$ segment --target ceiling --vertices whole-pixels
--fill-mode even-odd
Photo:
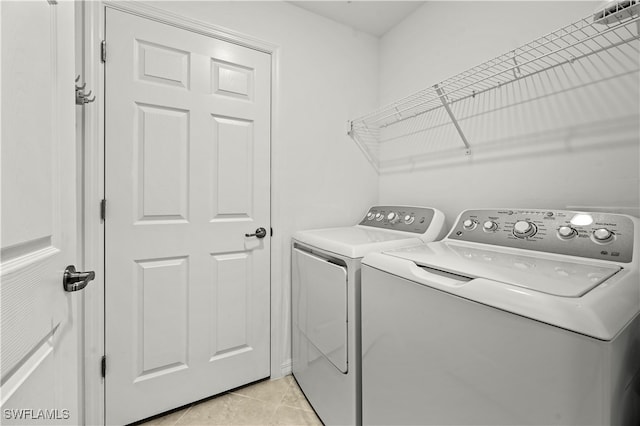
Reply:
[[[314,13],[369,34],[380,37],[425,3],[424,1],[290,1],[290,3]]]

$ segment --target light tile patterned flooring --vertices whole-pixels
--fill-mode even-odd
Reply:
[[[162,416],[151,419],[141,424],[143,426],[177,425],[323,425],[304,396],[291,375],[275,380],[266,380],[231,391]]]

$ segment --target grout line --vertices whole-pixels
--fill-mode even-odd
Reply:
[[[241,396],[255,400],[267,403],[272,405],[277,403],[272,402],[267,400],[238,393],[234,391],[229,391],[228,394],[231,394]],[[250,388],[257,385],[262,383],[266,383],[265,386],[269,386],[269,382],[261,382],[255,385],[249,386],[247,387]],[[280,399],[280,403],[281,403],[286,393],[286,390],[282,395]],[[290,386],[290,383],[286,385]],[[282,379],[277,379],[280,380],[284,380]],[[245,389],[247,388],[243,388],[241,389]]]
[[[281,405],[280,403],[276,402],[266,401],[266,400],[250,396],[237,393],[233,392],[228,392],[227,394],[236,396],[256,401],[261,402],[268,405],[269,406],[277,406]],[[282,402],[282,397],[281,400]]]
[[[290,389],[291,385],[291,383],[284,378],[279,379],[285,381],[286,385],[287,385],[285,390],[282,394],[280,398],[279,402],[274,404],[274,408],[270,418],[268,422],[268,425],[274,425],[276,424],[277,416],[278,411],[280,407],[284,406],[283,403],[284,399],[288,393]]]
[[[287,404],[281,403],[280,406],[281,406],[298,410],[302,411],[315,413],[315,411],[311,408],[304,408],[299,406],[295,406]]]
[[[284,405],[283,402],[286,396],[287,396],[291,389],[292,385],[291,381],[286,379],[287,378],[282,378],[282,380],[286,381],[287,387],[280,400],[279,406],[280,405]]]
[[[191,404],[178,419],[174,422],[174,426],[176,426],[179,422],[192,408],[192,407],[197,404]]]
[[[262,399],[234,392],[227,392],[226,394],[240,397],[250,399],[256,401],[267,403],[269,402]]]
[[[313,414],[317,416],[310,403],[300,388],[295,379],[291,378],[289,382],[289,388],[287,393],[292,390],[294,394],[298,394],[299,397],[303,399],[306,404],[309,408],[305,408],[297,407],[292,405],[281,403],[281,405],[291,408],[299,409],[300,410],[315,413]],[[285,394],[282,399],[284,399]]]

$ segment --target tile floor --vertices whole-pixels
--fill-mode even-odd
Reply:
[[[291,375],[275,380],[266,380],[234,390],[178,410],[163,416],[155,417],[139,425],[143,426],[180,425],[323,425],[320,421],[299,388]]]

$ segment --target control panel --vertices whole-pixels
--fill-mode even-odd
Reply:
[[[432,209],[420,207],[396,206],[375,206],[370,209],[362,220],[358,225],[370,226],[372,227],[420,234],[424,234],[430,226],[434,213]]]
[[[591,213],[550,210],[489,210],[481,209],[464,211],[448,237],[449,239],[466,241],[584,257],[589,258],[622,262],[631,262],[633,255],[634,223],[629,217],[610,213]]]

